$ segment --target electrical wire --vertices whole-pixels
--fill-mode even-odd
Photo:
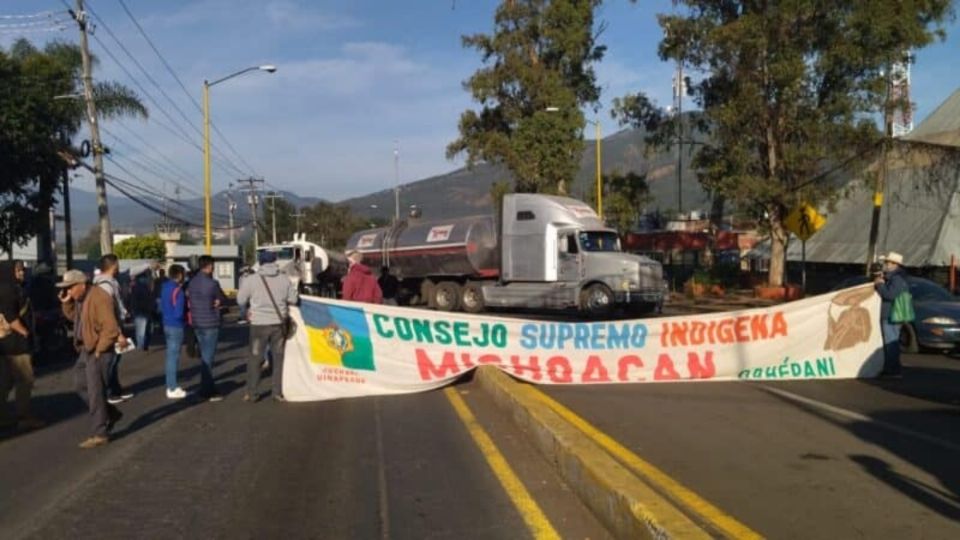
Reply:
[[[200,104],[192,94],[187,89],[185,85],[165,58],[147,34],[136,18],[129,9],[124,0],[118,0],[118,2],[136,28],[170,74],[178,84],[182,91],[193,104],[198,112],[202,112],[202,108]],[[211,120],[210,124],[223,143],[227,146],[238,160],[255,176],[260,176],[256,171],[233,146],[226,137],[219,129],[215,123]]]
[[[203,132],[194,122],[172,98],[159,84],[140,62],[129,50],[91,6],[87,5],[86,9],[94,18],[120,49],[140,71],[144,76],[170,104],[188,126],[190,126],[199,137],[203,138]],[[219,148],[214,147],[214,149],[227,163],[234,170],[241,175],[247,174],[247,171],[245,171],[232,162]]]

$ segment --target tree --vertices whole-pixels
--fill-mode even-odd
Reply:
[[[463,36],[463,46],[480,51],[485,65],[463,84],[483,108],[479,111],[468,110],[462,114],[459,123],[460,137],[446,148],[449,158],[465,153],[470,167],[478,162],[502,163],[514,174],[519,192],[564,192],[578,169],[582,152],[584,120],[580,107],[597,103],[600,93],[591,64],[602,58],[606,47],[596,45],[596,38],[593,32],[594,10],[600,0],[504,0],[495,12],[495,33]]]
[[[164,259],[166,255],[166,250],[164,242],[156,235],[148,235],[128,238],[116,244],[114,250],[117,257],[121,259],[136,259],[157,260]]]
[[[76,251],[85,254],[87,260],[98,260],[102,255],[100,244],[100,229],[98,225],[93,225],[84,236],[77,241]]]
[[[603,183],[604,195],[603,199],[605,220],[613,226],[622,236],[630,231],[639,221],[644,209],[653,199],[650,193],[645,175],[640,175],[633,172],[617,173],[603,176]],[[596,195],[592,190],[588,203],[594,206]]]
[[[358,230],[367,228],[370,222],[353,213],[349,206],[335,204],[327,202],[320,202],[315,205],[304,209],[302,221],[302,231],[306,233],[309,239],[325,248],[336,249],[343,249],[350,236]]]
[[[38,246],[49,246],[50,229],[48,215],[62,186],[58,180],[66,164],[58,153],[64,150],[67,142],[78,133],[87,115],[83,102],[77,99],[55,99],[56,96],[67,96],[81,93],[81,52],[76,45],[56,41],[48,43],[42,51],[21,38],[11,46],[8,54],[0,50],[0,170],[4,171],[7,180],[0,187],[0,212],[15,213],[14,219],[4,221],[4,226],[0,231],[0,242],[9,241],[22,242],[34,235],[38,235]],[[147,111],[134,92],[125,86],[111,82],[100,82],[95,85],[94,94],[100,119],[132,115],[147,118]]]
[[[265,201],[264,223],[266,230],[267,238],[271,238],[272,234],[273,218],[273,209],[275,204],[276,218],[276,229],[278,242],[290,241],[296,231],[297,222],[294,216],[298,211],[294,205],[282,198]]]
[[[696,147],[693,163],[705,188],[721,196],[766,225],[771,241],[770,285],[782,286],[787,235],[783,222],[791,208],[802,201],[817,204],[836,195],[817,175],[839,163],[852,163],[881,146],[885,134],[878,128],[877,115],[893,107],[907,105],[888,98],[888,78],[892,66],[909,60],[909,52],[944,36],[942,24],[952,13],[949,0],[843,2],[839,1],[773,2],[678,0],[682,11],[658,17],[665,34],[658,51],[662,59],[682,62],[704,77],[690,87],[690,94],[702,110],[691,121],[696,128],[710,133],[702,145]],[[621,118],[628,123],[672,129],[662,112],[641,94],[620,100]]]

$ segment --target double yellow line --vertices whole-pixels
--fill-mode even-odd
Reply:
[[[526,489],[503,455],[483,428],[478,422],[461,396],[452,388],[448,387],[443,391],[459,417],[464,424],[503,488],[521,515],[529,530],[535,539],[557,539],[561,538],[537,503]]]

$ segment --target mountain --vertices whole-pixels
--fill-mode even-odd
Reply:
[[[422,210],[424,219],[439,219],[485,213],[492,211],[491,187],[497,180],[512,180],[504,167],[486,164],[481,164],[471,168],[461,168],[451,172],[406,184],[401,187],[401,213],[414,204]],[[601,145],[601,161],[604,174],[633,172],[646,174],[654,201],[648,209],[676,210],[678,192],[676,168],[677,150],[655,152],[646,157],[645,133],[640,130],[624,130],[603,139]],[[387,189],[367,195],[342,201],[359,214],[370,217],[391,217],[395,206],[393,189]],[[574,197],[584,199],[595,190],[596,175],[595,146],[594,140],[586,140],[579,170],[573,185],[568,191]],[[684,211],[709,209],[708,196],[703,190],[690,166],[690,153],[684,150],[682,189]]]
[[[413,204],[422,210],[424,219],[440,219],[487,213],[492,210],[490,188],[497,180],[511,180],[509,173],[501,166],[481,164],[471,168],[460,168],[451,172],[406,184],[401,187],[401,211],[405,212]],[[601,145],[603,174],[635,172],[646,175],[654,201],[649,206],[649,210],[660,209],[667,212],[676,210],[678,192],[676,168],[677,150],[659,151],[646,155],[645,133],[641,130],[623,130],[603,139]],[[156,208],[161,205],[153,200],[134,201],[108,188],[110,195],[108,202],[113,228],[121,231],[144,232],[151,231],[160,218],[143,203]],[[361,216],[388,218],[394,214],[394,192],[392,188],[342,201]],[[95,225],[97,217],[96,197],[93,193],[75,188],[71,190],[74,232],[81,235]],[[569,192],[573,197],[585,199],[595,190],[595,148],[593,140],[586,140],[579,171]],[[708,197],[701,187],[690,165],[690,153],[684,150],[682,187],[683,207],[685,211],[709,209]],[[168,202],[171,212],[201,226],[204,222],[202,198],[185,198],[177,202]],[[214,194],[212,205],[214,224],[218,226],[226,223],[228,208],[227,191]],[[314,205],[322,200],[315,197],[303,197],[284,190],[283,197],[297,208]],[[239,207],[235,217],[238,224],[249,220],[247,197],[237,193],[236,198]]]
[[[119,232],[146,232],[153,231],[155,226],[161,218],[153,209],[162,210],[162,204],[153,199],[142,199],[132,200],[108,186],[108,205],[112,228]],[[74,232],[81,235],[97,224],[97,206],[95,193],[77,188],[72,188],[70,193],[73,227]],[[203,199],[198,197],[167,201],[168,208],[171,213],[201,227],[204,222]],[[221,191],[213,195],[211,205],[214,226],[219,226],[227,223],[228,207],[228,191]],[[289,191],[279,191],[281,196],[296,207],[311,206],[322,200],[315,197],[303,197]],[[249,207],[246,197],[241,193],[235,192],[235,201],[239,204],[235,217],[237,224],[249,220]],[[58,213],[63,211],[58,207]]]

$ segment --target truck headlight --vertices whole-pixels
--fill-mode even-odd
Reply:
[[[948,317],[931,317],[921,321],[926,324],[937,325],[956,325],[957,321],[955,319]]]

